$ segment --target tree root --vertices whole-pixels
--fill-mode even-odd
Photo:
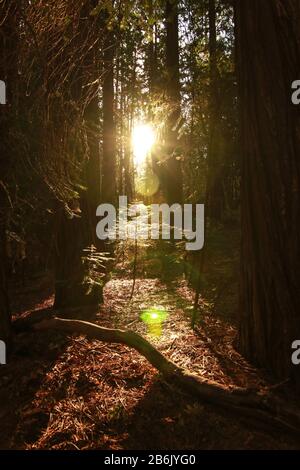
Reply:
[[[284,431],[300,437],[300,412],[292,408],[287,408],[286,404],[269,393],[260,393],[244,388],[225,387],[211,381],[204,380],[182,369],[168,359],[146,340],[136,332],[101,327],[93,323],[77,320],[58,318],[51,318],[34,323],[31,327],[36,330],[44,330],[53,329],[69,333],[82,334],[91,339],[95,339],[109,343],[119,343],[133,348],[149,361],[149,363],[159,371],[166,382],[199,399],[231,411],[243,420],[259,423],[259,427],[280,431]]]

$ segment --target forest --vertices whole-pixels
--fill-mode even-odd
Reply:
[[[147,450],[300,450],[300,0],[0,0],[0,450],[110,450],[117,460],[118,451]]]

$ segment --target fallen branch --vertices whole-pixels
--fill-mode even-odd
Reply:
[[[296,412],[286,409],[278,399],[272,401],[265,395],[257,393],[252,390],[241,388],[227,388],[211,381],[206,381],[182,369],[168,359],[146,340],[136,332],[101,327],[95,324],[84,321],[59,318],[50,318],[31,325],[36,330],[42,330],[53,329],[76,334],[82,334],[91,339],[96,339],[108,343],[119,343],[133,348],[148,360],[162,375],[167,382],[202,400],[231,410],[240,416],[252,420],[263,422],[263,426],[288,431],[299,436],[300,432],[300,416]]]

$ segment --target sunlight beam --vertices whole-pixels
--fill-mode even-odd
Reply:
[[[140,124],[135,125],[133,129],[132,136],[132,146],[133,148],[134,162],[137,167],[145,162],[146,158],[154,144],[156,139],[155,133],[151,125],[143,123],[138,123]]]

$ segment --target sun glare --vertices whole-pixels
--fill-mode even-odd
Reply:
[[[142,124],[140,123],[135,126],[132,133],[132,141],[133,149],[134,161],[137,166],[142,164],[145,160],[155,142],[155,133],[151,125],[147,124]]]

